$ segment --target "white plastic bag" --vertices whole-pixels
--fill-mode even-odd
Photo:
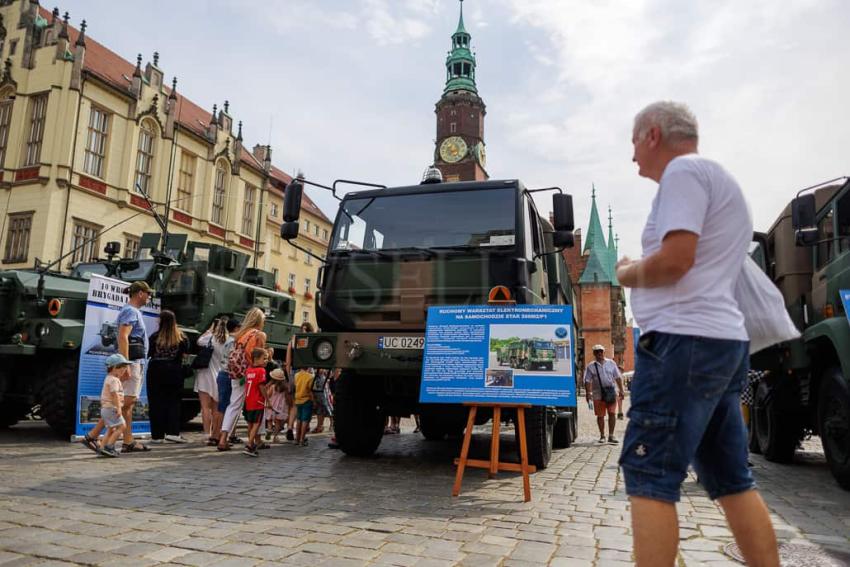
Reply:
[[[748,254],[744,263],[735,287],[735,297],[745,319],[745,325],[750,341],[749,352],[752,354],[775,344],[799,338],[800,334],[787,312],[781,292]]]

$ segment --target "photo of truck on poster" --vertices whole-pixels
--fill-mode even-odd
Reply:
[[[421,403],[528,403],[534,405],[563,406],[575,405],[574,355],[572,329],[572,310],[570,306],[546,305],[520,305],[516,306],[463,306],[429,307],[427,319],[420,399]]]

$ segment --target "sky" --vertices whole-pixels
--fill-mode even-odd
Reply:
[[[751,206],[756,230],[767,230],[787,202],[803,187],[850,173],[850,2],[843,0],[465,0],[464,17],[477,57],[477,85],[488,111],[485,120],[488,171],[492,179],[520,178],[529,188],[558,185],[574,196],[577,226],[586,232],[592,184],[597,188],[601,217],[611,205],[622,256],[640,257],[640,234],[657,186],[637,176],[630,143],[634,115],[649,102],[674,99],[689,104],[700,122],[700,153],[723,164],[738,179]],[[291,174],[302,170],[308,179],[327,184],[339,178],[395,185],[416,184],[433,158],[436,127],[434,107],[445,85],[445,59],[458,19],[458,0],[149,0],[141,5],[105,0],[66,0],[58,8],[70,11],[73,25],[86,18],[89,35],[129,60],[141,52],[147,62],[157,50],[165,74],[179,77],[178,90],[206,109],[229,99],[232,116],[243,121],[246,144],[271,143],[274,164]],[[328,193],[312,188],[308,192],[331,219],[337,204]],[[538,194],[538,207],[551,210],[550,197]]]

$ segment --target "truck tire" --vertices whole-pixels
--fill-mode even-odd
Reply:
[[[761,448],[755,430],[755,406],[750,404],[750,414],[749,423],[747,424],[748,446],[750,453],[755,454],[761,454]]]
[[[420,415],[420,431],[427,441],[442,441],[447,437],[448,433],[446,427],[437,420],[435,416]]]
[[[31,408],[28,404],[15,400],[3,400],[0,404],[0,428],[7,428],[12,426],[25,417],[30,412]]]
[[[555,419],[547,419],[547,408],[540,406],[525,409],[526,440],[528,453],[528,463],[536,466],[538,470],[546,469],[551,458],[554,438]],[[515,428],[515,435],[519,452],[519,429],[517,424]]]
[[[338,445],[345,454],[358,457],[365,457],[373,454],[381,442],[383,435],[385,416],[378,405],[376,393],[369,390],[367,377],[359,377],[350,371],[343,371],[339,377],[336,387],[334,413],[334,429]]]
[[[197,417],[201,411],[200,399],[183,399],[181,402],[181,425],[185,426]]]
[[[78,349],[58,358],[46,367],[46,374],[49,378],[40,389],[40,414],[59,438],[68,439],[72,436],[75,430],[75,420],[77,388],[79,353]]]
[[[558,449],[569,448],[574,440],[573,433],[574,428],[572,424],[576,414],[574,414],[568,418],[559,418],[555,423],[553,433],[553,447]]]
[[[775,388],[770,388],[766,382],[761,381],[756,391],[754,405],[754,428],[758,443],[764,456],[768,461],[782,463],[791,463],[800,437],[801,430],[797,425],[797,420],[792,416],[783,414],[775,399]]]
[[[833,475],[840,486],[846,490],[850,490],[850,388],[839,367],[835,366],[826,370],[822,376],[819,395],[818,414],[818,425],[825,456]]]

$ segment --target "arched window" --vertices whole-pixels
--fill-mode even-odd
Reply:
[[[152,171],[155,148],[156,129],[152,122],[147,119],[141,122],[139,134],[134,189],[137,193],[140,189],[145,194],[150,196]]]
[[[220,160],[217,164],[215,173],[213,197],[211,222],[215,224],[223,227],[225,223],[226,183],[227,175],[226,162]]]
[[[5,168],[5,160],[8,143],[9,128],[11,120],[13,105],[12,92],[6,91],[0,95],[0,169]]]

